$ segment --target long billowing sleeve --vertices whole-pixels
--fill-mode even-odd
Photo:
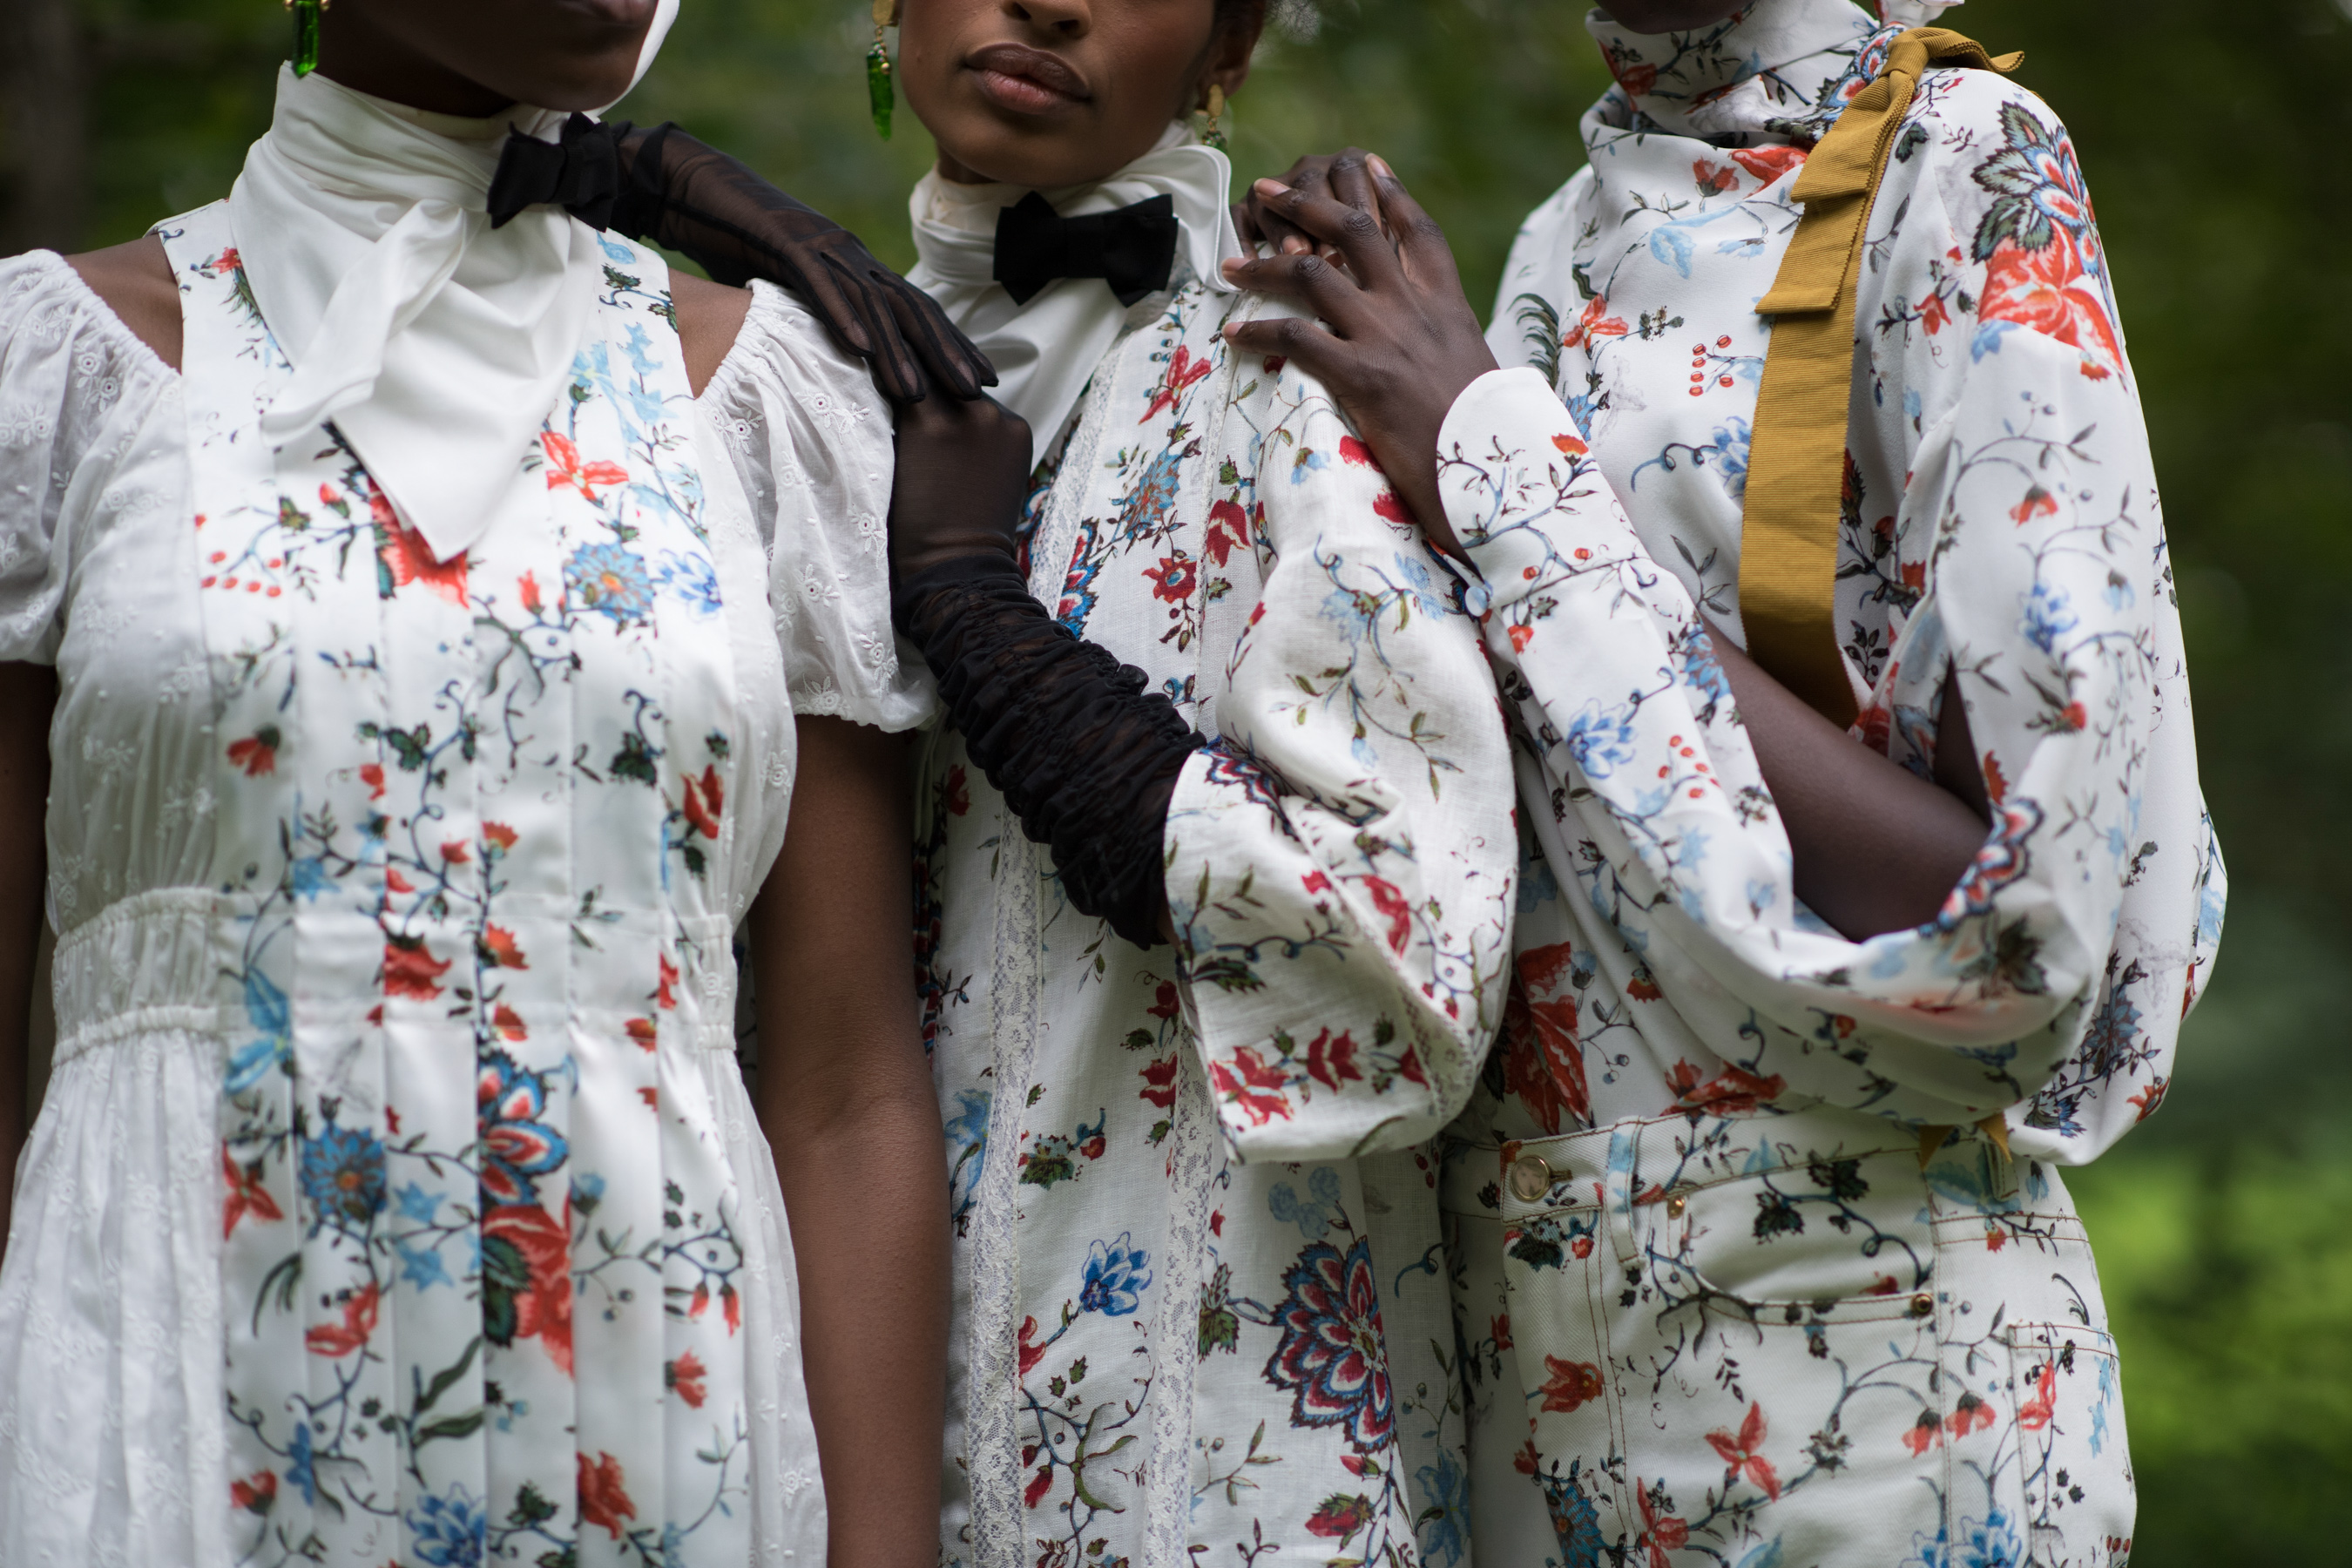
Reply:
[[[1705,629],[1744,637],[1737,591],[1750,427],[1769,328],[1754,311],[1784,252],[1807,151],[1770,130],[1730,149],[1587,123],[1593,163],[1529,218],[1514,248],[1488,338],[1505,366],[1465,392],[1440,437],[1441,480],[1450,518],[1480,573],[1486,643],[1519,721],[1521,785],[1545,879],[1521,909],[1521,972],[1538,1027],[1514,1032],[1511,1079],[1537,1125],[1551,1131],[1555,1102],[1579,1117],[1825,1102],[1935,1126],[2006,1112],[2017,1150],[2071,1164],[2090,1160],[2157,1106],[2169,1083],[2180,1021],[2210,973],[2220,934],[2226,879],[2200,792],[2179,620],[2152,462],[2090,202],[2064,127],[2032,92],[1983,70],[1931,70],[1922,81],[1871,214],[1839,527],[1834,625],[1860,709],[1855,739],[1923,775],[1933,769],[1943,697],[1956,680],[1995,818],[1983,849],[1931,925],[1853,943],[1793,900],[1789,845]],[[1695,177],[1704,200],[1682,214],[1659,195]],[[1599,1049],[1622,1026],[1641,1049]]]
[[[1232,1146],[1246,1160],[1324,1158],[1405,1146],[1431,1136],[1463,1107],[1501,1016],[1508,975],[1517,845],[1505,729],[1474,624],[1458,607],[1458,584],[1403,523],[1404,509],[1319,389],[1293,371],[1244,390],[1228,414],[1228,450],[1249,455],[1223,466],[1208,552],[1257,548],[1264,569],[1262,594],[1224,664],[1212,744],[1180,778],[1167,824],[1168,889],[1198,1045]]]
[[[2199,793],[2170,573],[2138,409],[2123,377],[2085,375],[2082,353],[2039,331],[2004,329],[1921,446],[1904,508],[1909,525],[1934,529],[1931,570],[1894,662],[1957,668],[1999,823],[1934,924],[1853,943],[1831,931],[1793,900],[1787,839],[1687,589],[1650,557],[1594,465],[1570,415],[1538,375],[1524,369],[1490,374],[1456,404],[1440,442],[1448,512],[1484,581],[1486,637],[1548,786],[1559,840],[1595,847],[1616,900],[1655,937],[1644,957],[1671,1001],[1753,1016],[1716,1048],[1759,1084],[1778,1081],[1798,1096],[1931,1124],[1968,1121],[2039,1096],[2105,1122],[2137,1119],[2150,1100],[2080,1093],[2141,1064],[2160,1095],[2178,1014],[2143,1017],[2143,1003],[2181,1010],[2217,937],[2221,872]],[[2116,1054],[2125,1025],[2137,1025],[2138,1064]],[[1885,731],[1884,706],[1863,720]]]

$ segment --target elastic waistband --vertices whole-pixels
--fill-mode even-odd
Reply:
[[[58,1065],[95,1047],[138,1036],[168,1031],[216,1032],[221,1022],[219,989],[212,953],[214,932],[234,901],[204,889],[153,889],[120,900],[59,938],[53,963],[52,993],[58,1032],[54,1059]]]

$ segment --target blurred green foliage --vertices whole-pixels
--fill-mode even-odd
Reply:
[[[2188,1033],[2165,1113],[2073,1184],[2093,1230],[2120,1341],[2142,1504],[2137,1565],[2352,1562],[2339,1518],[2352,1493],[2352,308],[2346,301],[2352,197],[2352,0],[1977,0],[1948,19],[1998,48],[2026,48],[2025,78],[2065,116],[2098,197],[2163,483],[2193,664],[2203,778],[2235,882],[2222,961]],[[1281,172],[1297,153],[1358,142],[1387,156],[1453,236],[1474,301],[1488,301],[1517,221],[1581,162],[1575,124],[1604,80],[1577,6],[1533,0],[1328,0],[1318,37],[1271,38],[1234,110],[1234,151],[1243,176]],[[931,153],[920,126],[902,112],[895,142],[877,142],[864,110],[866,0],[691,0],[657,70],[622,111],[642,121],[674,117],[858,230],[885,259],[908,264],[904,196]],[[83,0],[97,47],[91,244],[131,237],[153,219],[225,193],[248,139],[263,128],[285,21],[275,0]]]

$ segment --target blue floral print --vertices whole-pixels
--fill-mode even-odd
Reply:
[[[1081,1273],[1079,1309],[1115,1317],[1133,1314],[1140,1305],[1141,1294],[1151,1284],[1148,1254],[1132,1246],[1128,1233],[1122,1233],[1114,1242],[1095,1241]]]

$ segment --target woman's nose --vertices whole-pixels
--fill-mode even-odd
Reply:
[[[1067,38],[1083,37],[1091,28],[1091,0],[1004,0],[1006,14],[1040,28]]]

